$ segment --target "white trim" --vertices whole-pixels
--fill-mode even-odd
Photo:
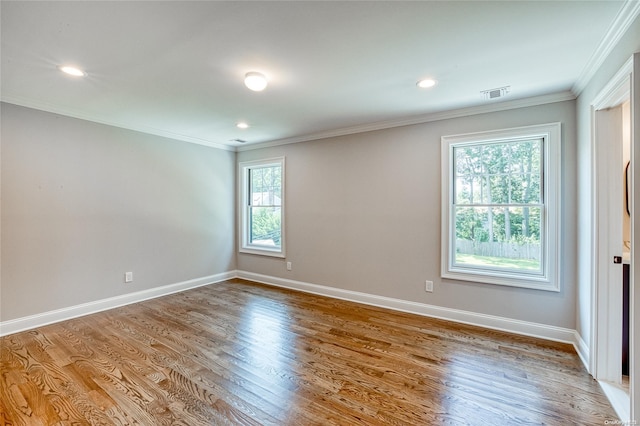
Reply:
[[[618,105],[630,97],[631,83],[630,77],[633,70],[633,57],[630,57],[609,81],[600,91],[591,103],[592,107],[596,110],[604,109]]]
[[[576,339],[577,334],[574,330],[553,326],[490,315],[420,303],[331,287],[265,275],[239,270],[236,275],[239,278],[270,285],[364,304],[373,306],[461,323],[533,337],[554,341],[573,344],[579,354],[578,346],[581,344]]]
[[[491,103],[439,112],[425,114],[393,120],[383,121],[331,130],[265,142],[248,144],[235,149],[240,152],[270,147],[304,142],[380,130],[439,121],[444,120],[502,111],[548,104],[553,103],[575,100],[576,96],[569,91],[499,102],[492,101]]]
[[[35,328],[62,321],[103,311],[183,291],[231,279],[236,277],[236,271],[231,271],[163,286],[86,303],[7,321],[0,322],[0,336],[3,336]]]
[[[590,137],[590,165],[589,163],[590,177],[589,186],[591,203],[590,208],[590,234],[589,261],[590,267],[589,286],[591,302],[590,313],[590,338],[589,351],[590,351],[588,372],[595,378],[598,361],[597,360],[597,343],[598,335],[597,330],[598,326],[597,319],[597,286],[599,269],[596,261],[598,250],[598,230],[597,223],[598,217],[597,206],[598,192],[596,186],[596,168],[597,160],[596,156],[595,119],[595,112],[593,106],[591,106],[589,127]]]
[[[633,56],[625,63],[591,101],[590,121],[591,155],[591,209],[592,213],[591,234],[592,245],[591,250],[591,339],[589,372],[598,380],[606,380],[612,382],[619,382],[621,378],[621,366],[618,360],[621,344],[621,331],[617,328],[619,311],[610,305],[621,306],[616,302],[621,301],[622,295],[613,291],[609,284],[610,268],[619,267],[611,264],[608,239],[609,215],[609,204],[602,199],[607,199],[609,189],[603,185],[603,180],[609,180],[614,172],[601,154],[609,151],[610,140],[599,141],[596,116],[597,111],[616,106],[626,98],[630,98],[631,88],[631,76],[633,69]]]
[[[574,346],[576,351],[587,371],[589,371],[590,363],[590,351],[589,347],[583,339],[581,335],[576,331],[574,333]]]
[[[257,160],[238,163],[238,182],[239,186],[238,193],[238,252],[243,253],[261,255],[283,258],[286,257],[286,236],[285,232],[286,202],[285,186],[286,180],[285,157],[277,157],[261,160]],[[279,247],[263,245],[249,242],[250,227],[249,220],[249,206],[247,202],[249,195],[248,175],[250,170],[257,168],[271,167],[269,166],[280,166],[281,170],[280,201],[281,223],[280,233],[281,241]]]
[[[559,263],[561,220],[561,179],[560,172],[562,139],[561,122],[555,122],[521,127],[446,136],[441,136],[441,168],[442,172],[441,209],[441,274],[443,278],[558,292],[560,291],[560,267]],[[454,202],[452,171],[454,164],[454,147],[463,145],[516,140],[526,138],[543,138],[543,193],[544,207],[542,211],[543,232],[541,236],[543,265],[541,275],[530,275],[516,271],[507,273],[493,270],[484,271],[479,268],[455,266],[453,260],[454,254],[452,241],[455,235],[452,207]]]
[[[620,385],[603,381],[598,381],[599,384],[605,395],[608,399],[614,410],[623,423],[617,423],[628,425],[635,424],[630,422],[630,397],[628,392],[623,389]]]
[[[118,296],[7,321],[0,323],[0,336],[4,336],[87,315],[175,293],[232,279],[238,278],[283,288],[399,311],[497,330],[548,340],[572,344],[583,362],[588,365],[586,344],[575,330],[484,314],[397,299],[275,277],[240,270],[236,270],[128,294]]]
[[[640,341],[637,336],[640,331],[640,291],[640,276],[637,272],[636,267],[640,266],[640,223],[637,219],[640,206],[639,194],[640,190],[640,52],[635,52],[633,56],[633,67],[632,71],[630,103],[631,117],[631,168],[632,182],[630,190],[631,196],[631,209],[633,213],[631,223],[631,252],[630,275],[630,325],[629,329],[630,339],[630,418],[637,421],[640,416],[640,365],[638,361],[640,354]]]
[[[640,13],[640,1],[634,0],[626,0],[619,11],[605,36],[590,58],[578,79],[572,87],[572,92],[577,96],[582,92],[620,40]]]
[[[180,141],[197,144],[233,152],[240,152],[270,147],[310,141],[405,126],[425,123],[521,108],[536,106],[565,101],[575,100],[576,96],[570,91],[565,91],[550,94],[497,102],[493,101],[489,103],[474,106],[424,114],[392,120],[383,121],[348,127],[269,141],[248,144],[243,146],[232,146],[220,143],[169,132],[164,130],[131,124],[101,119],[81,111],[66,109],[56,105],[23,97],[8,95],[3,93],[0,100],[7,103],[98,123],[168,138]]]

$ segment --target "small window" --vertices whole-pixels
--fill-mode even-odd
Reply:
[[[443,197],[442,276],[447,278],[513,286],[559,291],[557,251],[559,240],[559,205],[560,123],[464,135],[442,137]]]
[[[240,197],[240,252],[267,255],[281,257],[285,257],[284,230],[284,158],[261,161],[239,163],[239,181],[241,186]]]

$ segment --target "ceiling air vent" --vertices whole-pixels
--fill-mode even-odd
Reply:
[[[504,87],[481,91],[481,92],[483,99],[490,100],[501,98],[508,94],[511,91],[510,86],[506,86]]]
[[[242,143],[242,144],[246,143],[246,140],[238,139],[231,139],[230,142]]]

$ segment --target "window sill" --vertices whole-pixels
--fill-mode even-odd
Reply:
[[[266,256],[270,257],[285,258],[286,256],[284,252],[280,250],[271,250],[259,248],[241,248],[238,253],[244,254],[248,254]]]
[[[560,292],[559,286],[542,277],[537,278],[533,277],[524,277],[521,275],[511,275],[507,273],[498,275],[494,273],[486,274],[477,271],[471,272],[459,272],[451,270],[441,274],[442,278],[461,281],[468,281],[477,283],[497,285],[514,287],[531,289],[555,292]]]

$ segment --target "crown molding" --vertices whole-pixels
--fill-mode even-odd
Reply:
[[[130,123],[125,123],[103,119],[84,112],[73,109],[63,107],[59,105],[36,100],[24,97],[2,94],[1,101],[7,103],[74,118],[124,129],[167,138],[180,141],[192,143],[222,150],[236,152],[235,147],[185,135],[175,133],[147,126],[143,126]]]
[[[3,102],[66,116],[125,129],[196,144],[232,152],[240,152],[270,147],[330,138],[425,123],[449,119],[547,104],[571,100],[575,100],[576,96],[570,91],[519,99],[495,102],[469,107],[439,112],[424,114],[393,120],[389,120],[342,128],[270,141],[255,143],[238,147],[226,145],[150,127],[117,122],[102,119],[83,112],[31,99],[3,94],[1,100]]]
[[[576,98],[585,88],[609,55],[640,13],[640,1],[636,0],[626,0],[615,17],[608,31],[590,58],[578,79],[571,89]]]
[[[393,120],[389,120],[342,128],[270,141],[255,143],[239,147],[226,145],[150,127],[105,120],[77,110],[62,107],[58,105],[35,100],[23,97],[2,94],[1,101],[7,103],[93,122],[181,141],[197,144],[227,151],[236,152],[247,151],[269,147],[310,141],[354,134],[425,123],[480,114],[509,110],[571,100],[575,100],[576,96],[570,91],[556,93],[520,99],[499,101],[475,106],[439,112],[424,114]]]
[[[575,100],[576,96],[570,91],[519,99],[502,101],[446,111],[425,114],[394,120],[383,121],[304,135],[271,141],[236,147],[237,152],[247,151],[264,148],[323,139],[392,128],[426,123],[481,114],[489,113],[566,101]]]

